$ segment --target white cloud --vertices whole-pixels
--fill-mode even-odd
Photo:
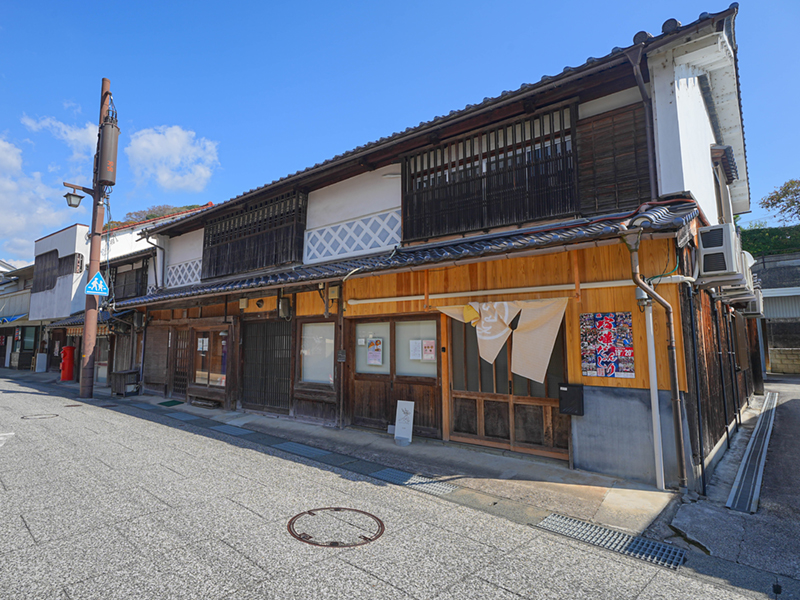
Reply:
[[[15,268],[21,268],[27,266],[32,263],[30,261],[13,259],[8,259],[4,261],[9,264]]]
[[[22,167],[22,150],[12,143],[0,138],[0,220],[0,258],[16,265],[18,260],[26,264],[33,263],[34,247],[34,240],[60,228],[66,224],[86,219],[85,209],[70,210],[63,204],[62,191],[52,188],[42,182],[40,173],[26,174]]]
[[[12,144],[0,138],[0,175],[5,174],[14,174],[21,171],[22,165],[21,150]]]
[[[138,131],[132,135],[130,145],[125,149],[134,175],[140,184],[152,179],[164,190],[177,190],[199,192],[204,189],[218,164],[217,147],[218,143],[204,138],[196,139],[196,133],[177,126],[162,126]]]
[[[97,141],[98,126],[88,122],[82,127],[75,126],[66,124],[52,117],[43,117],[36,120],[24,115],[20,121],[28,129],[35,132],[46,130],[50,132],[58,139],[66,143],[73,153],[70,159],[74,161],[91,159],[96,149]]]

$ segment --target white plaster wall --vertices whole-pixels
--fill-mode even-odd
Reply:
[[[675,91],[677,106],[684,189],[691,191],[711,223],[717,223],[719,217],[716,199],[711,151],[711,146],[715,144],[714,135],[697,78],[704,73],[698,69],[687,65],[680,65],[675,68]]]
[[[579,119],[583,119],[607,112],[633,104],[642,103],[642,98],[638,87],[632,87],[579,105],[578,108]]]
[[[660,194],[685,191],[683,176],[683,163],[681,157],[680,132],[677,103],[675,91],[675,75],[672,52],[670,51],[648,57],[648,65],[651,81],[651,95],[653,110],[657,170]]]
[[[384,174],[401,173],[401,166],[398,164],[380,168],[309,193],[306,229],[313,229],[401,207],[401,177],[385,178]]]
[[[89,244],[87,237],[89,230],[89,226],[77,224],[40,239],[35,242],[35,255],[40,255],[56,249],[60,257],[79,252],[83,253],[85,257],[88,257]]]
[[[204,230],[200,229],[176,237],[170,238],[168,242],[167,257],[167,265],[174,265],[188,261],[202,258]]]

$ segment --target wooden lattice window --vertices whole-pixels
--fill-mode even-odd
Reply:
[[[577,106],[569,105],[511,121],[444,142],[403,159],[403,240],[409,241],[482,230],[578,213],[573,143]]]
[[[211,219],[205,224],[202,275],[204,279],[245,272],[301,261],[302,257],[307,205],[307,195],[300,192],[290,192],[279,196],[253,201],[239,208],[236,212]]]

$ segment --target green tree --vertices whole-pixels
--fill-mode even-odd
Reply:
[[[793,179],[786,182],[760,201],[760,206],[768,210],[776,212],[778,217],[782,222],[787,223],[794,221],[800,221],[800,180]]]

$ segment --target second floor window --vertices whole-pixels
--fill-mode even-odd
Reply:
[[[423,240],[445,235],[460,234],[578,213],[573,146],[576,106],[565,106],[560,108],[520,119],[444,142],[421,152],[405,157],[403,164],[403,241]]]
[[[275,197],[257,198],[232,213],[210,219],[205,226],[201,279],[211,278],[258,270],[289,263],[302,261],[304,236],[306,220],[307,195],[300,192],[291,192]]]

